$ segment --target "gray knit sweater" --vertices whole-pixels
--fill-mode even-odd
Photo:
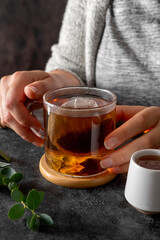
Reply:
[[[139,19],[135,19],[137,12],[142,21],[146,11],[148,11],[150,16],[154,14],[155,19],[152,19],[152,25],[147,18],[148,23],[146,30],[149,27],[148,31],[155,41],[155,54],[160,54],[160,50],[159,43],[157,43],[157,35],[154,35],[155,29],[153,29],[154,22],[158,21],[160,10],[160,6],[157,0],[137,0],[137,2],[125,0],[80,0],[69,0],[66,7],[58,44],[52,46],[52,55],[46,66],[46,71],[49,71],[57,69],[62,69],[70,72],[78,78],[82,84],[86,84],[88,86],[96,86],[110,89],[119,95],[123,92],[122,97],[125,101],[121,101],[118,103],[126,104],[159,105],[160,91],[159,82],[160,84],[160,59],[156,58],[160,55],[151,56],[152,59],[156,60],[155,65],[150,72],[147,68],[148,61],[145,57],[139,62],[138,52],[139,52],[142,46],[133,45],[133,48],[137,46],[138,51],[129,53],[127,52],[130,46],[130,41],[126,42],[126,52],[122,52],[120,47],[114,55],[118,57],[117,64],[121,62],[126,63],[130,61],[131,66],[124,64],[114,66],[115,61],[116,58],[109,62],[108,60],[111,56],[113,52],[110,49],[114,50],[116,41],[118,46],[121,39],[115,39],[118,37],[127,35],[129,40],[132,36],[134,41],[134,36],[131,34],[135,24],[138,24]],[[128,59],[134,56],[137,60],[137,67],[140,62],[147,77],[141,78],[142,69],[138,72],[136,69],[129,75],[133,63]],[[128,88],[125,92],[121,89],[126,87],[126,83],[123,79],[127,77]],[[111,28],[114,30],[117,26],[119,27],[113,34],[107,35]],[[137,36],[141,32],[140,29],[136,32]],[[132,28],[127,27],[128,22],[130,23]],[[127,20],[125,25],[124,20],[129,18],[130,22]],[[144,44],[147,50],[147,40]],[[127,11],[127,7],[125,6],[128,1],[128,13]],[[125,65],[124,69],[121,69],[121,65]],[[130,14],[135,11],[135,16]],[[122,33],[117,31],[122,28]],[[135,92],[139,94],[139,96],[135,96]],[[113,43],[109,46],[108,42],[112,42]],[[127,102],[128,96],[131,100]],[[141,91],[137,92],[138,87]],[[117,16],[111,16],[115,13]],[[158,32],[160,33],[160,25],[159,28]],[[125,70],[126,74],[122,74]],[[111,39],[107,40],[109,36]],[[147,39],[145,36],[143,40]],[[157,10],[157,16],[155,13]]]

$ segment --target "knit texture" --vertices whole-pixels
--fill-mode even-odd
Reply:
[[[105,21],[105,14],[109,5],[110,0],[80,0],[69,0],[67,4],[61,29],[58,44],[51,47],[52,55],[48,62],[46,66],[46,71],[61,69],[71,72],[84,82],[87,86],[93,86],[95,83],[95,64],[98,46],[103,32]]]
[[[106,14],[106,22],[103,36],[98,51],[96,65],[96,87],[107,88],[115,92],[118,98],[118,104],[150,105],[159,105],[160,95],[160,19],[160,2],[156,0],[129,0],[114,0],[113,5],[108,10]]]
[[[90,86],[96,86],[102,88],[109,88],[118,95],[118,103],[123,104],[136,104],[149,106],[152,105],[159,105],[160,87],[159,89],[160,77],[160,47],[159,43],[160,35],[159,27],[160,5],[158,0],[139,0],[135,1],[119,0],[69,0],[67,4],[58,43],[52,47],[52,55],[46,66],[46,71],[61,69],[68,71],[77,76],[80,82]]]

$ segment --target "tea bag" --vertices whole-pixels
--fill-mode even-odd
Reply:
[[[48,119],[48,136],[54,147],[58,150],[62,150],[66,152],[74,152],[74,151],[79,153],[82,152],[82,145],[84,145],[83,148],[83,152],[87,152],[90,150],[91,132],[91,124],[90,119],[85,118],[81,117],[75,118],[76,117],[59,116],[61,115],[50,114],[49,118]]]
[[[98,107],[98,106],[97,102],[90,98],[75,97],[77,98],[73,98],[62,105],[62,107],[71,108],[93,108]]]

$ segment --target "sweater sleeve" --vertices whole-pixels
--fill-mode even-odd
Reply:
[[[86,1],[88,0],[68,0],[66,7],[65,13],[63,19],[61,30],[60,32],[58,44],[53,45],[51,48],[52,53],[50,58],[47,63],[46,68],[47,72],[60,69],[67,71],[76,76],[82,85],[84,84],[86,79],[85,74],[85,35]]]

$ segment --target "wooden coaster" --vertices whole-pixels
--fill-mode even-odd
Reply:
[[[116,174],[112,173],[109,173],[107,170],[101,174],[95,175],[97,176],[85,177],[72,177],[63,175],[58,173],[54,170],[50,168],[46,161],[45,157],[45,153],[41,158],[39,164],[40,171],[44,178],[46,178],[48,181],[61,186],[71,188],[88,188],[100,186],[110,181],[116,177]]]

